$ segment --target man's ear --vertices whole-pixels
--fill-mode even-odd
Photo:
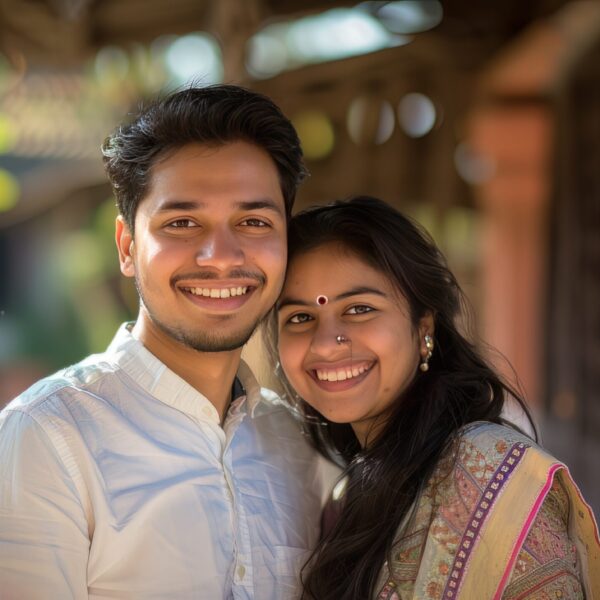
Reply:
[[[120,268],[122,274],[128,277],[134,277],[135,273],[135,268],[133,258],[134,244],[133,235],[121,215],[116,217],[115,228],[115,238],[119,256]]]

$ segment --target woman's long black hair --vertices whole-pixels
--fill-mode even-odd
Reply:
[[[408,301],[413,328],[429,310],[434,316],[434,350],[427,373],[418,372],[413,381],[401,395],[377,437],[361,449],[350,425],[329,422],[290,390],[286,399],[303,417],[304,427],[318,450],[327,457],[343,464],[348,481],[340,515],[334,526],[321,540],[303,572],[304,598],[319,600],[366,600],[378,592],[374,588],[382,565],[390,555],[397,530],[443,454],[454,448],[460,428],[477,420],[503,423],[501,412],[508,395],[519,403],[529,418],[529,413],[520,395],[500,378],[457,328],[463,302],[462,291],[435,243],[419,226],[387,204],[374,198],[362,196],[301,212],[291,220],[289,234],[289,259],[330,242],[338,242],[388,278]],[[275,318],[267,332],[267,343],[273,353],[277,343]]]

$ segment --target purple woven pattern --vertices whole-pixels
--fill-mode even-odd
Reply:
[[[454,600],[457,595],[471,554],[474,548],[482,526],[487,518],[496,499],[514,470],[520,462],[527,447],[525,443],[516,443],[511,448],[502,462],[494,473],[482,494],[473,512],[470,516],[469,523],[463,535],[457,550],[451,571],[442,596],[442,600]]]

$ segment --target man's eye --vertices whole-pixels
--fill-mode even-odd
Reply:
[[[298,324],[304,323],[309,321],[313,318],[311,316],[305,313],[298,313],[289,318],[288,321],[289,323]]]
[[[351,307],[346,311],[348,315],[349,314],[353,315],[364,314],[374,311],[375,310],[371,307],[366,305],[356,305]]]
[[[169,227],[178,228],[187,228],[194,227],[197,225],[190,219],[185,219],[181,218],[183,219],[178,219],[169,223],[168,225]]]
[[[244,220],[241,224],[245,226],[251,227],[255,227],[262,228],[270,226],[267,222],[261,219],[257,218],[249,218]]]

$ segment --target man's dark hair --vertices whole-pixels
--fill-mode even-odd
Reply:
[[[287,216],[291,215],[297,188],[306,175],[299,138],[293,126],[271,99],[261,94],[233,85],[217,85],[200,88],[192,87],[161,98],[139,112],[130,123],[121,125],[103,144],[102,150],[105,169],[113,187],[119,210],[132,232],[136,213],[140,201],[148,190],[153,164],[168,153],[191,143],[219,146],[238,141],[245,141],[260,147],[270,155],[277,168]]]

